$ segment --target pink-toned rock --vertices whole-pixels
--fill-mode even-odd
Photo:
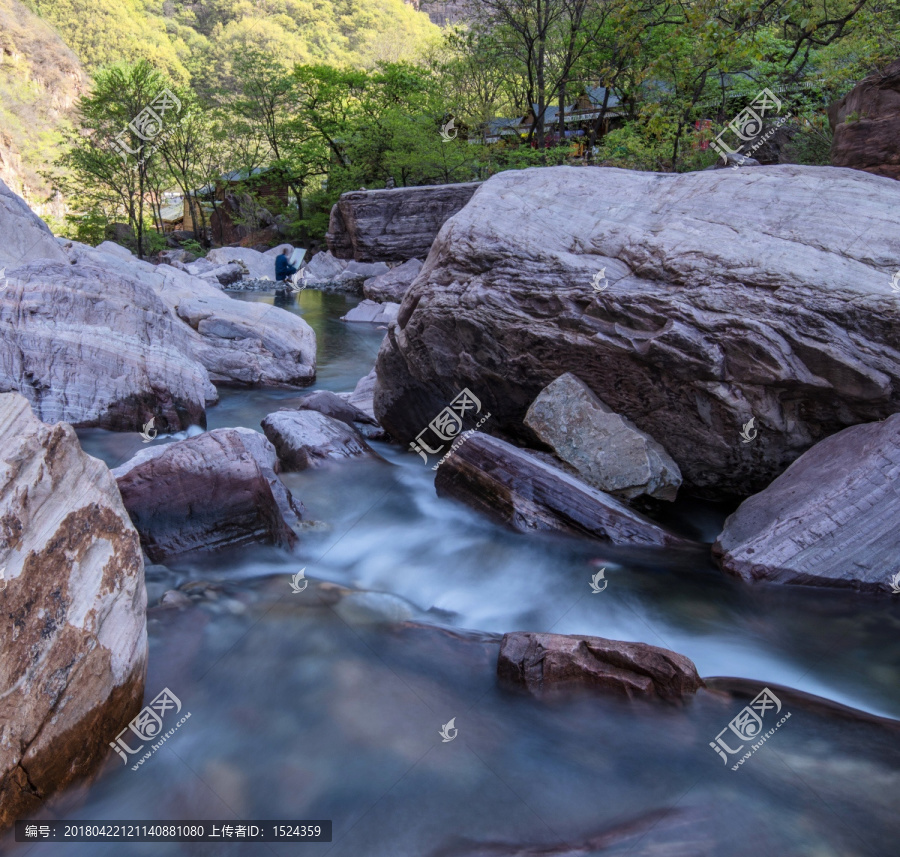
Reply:
[[[617,641],[596,637],[527,632],[506,633],[502,639],[497,668],[499,678],[505,683],[523,688],[538,698],[581,688],[590,688],[630,698],[639,697],[659,698],[668,701],[678,701],[704,687],[694,665],[688,658],[665,649],[646,644]]]
[[[303,510],[277,476],[278,464],[274,448],[262,435],[249,429],[222,428],[182,441],[145,450],[115,471],[123,501],[140,535],[144,549],[153,562],[164,562],[171,558],[197,551],[209,551],[261,543],[290,549],[298,541],[290,523],[302,519]]]
[[[33,817],[53,793],[94,772],[109,753],[108,743],[141,708],[147,660],[146,593],[139,539],[123,505],[113,477],[106,465],[82,452],[73,428],[64,423],[49,426],[37,420],[22,395],[0,394],[0,661],[0,831],[19,818]]]

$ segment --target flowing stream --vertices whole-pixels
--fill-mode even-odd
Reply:
[[[660,645],[692,658],[701,676],[733,676],[813,694],[878,715],[900,719],[900,600],[804,587],[748,587],[724,577],[703,553],[616,549],[584,540],[512,534],[456,503],[436,498],[433,471],[401,446],[374,443],[384,461],[347,463],[282,478],[316,523],[303,531],[296,555],[262,547],[166,567],[148,565],[150,661],[146,702],[166,687],[177,696],[188,719],[137,771],[114,755],[95,784],[68,791],[56,810],[63,819],[332,819],[334,842],[318,844],[99,844],[18,846],[14,853],[65,855],[331,854],[342,857],[410,857],[519,854],[802,855],[813,857],[896,854],[898,774],[879,760],[898,749],[862,726],[843,725],[815,710],[791,706],[791,719],[737,772],[725,766],[708,745],[743,705],[710,697],[679,708],[590,697],[542,703],[499,688],[494,675],[500,634],[517,629],[593,635]],[[384,330],[338,320],[357,300],[308,290],[288,307],[313,325],[320,345],[317,389],[349,390],[372,368]],[[258,426],[264,415],[299,398],[298,391],[220,389],[221,402],[208,412],[209,427]],[[688,535],[711,543],[728,510],[680,501],[668,522]],[[115,467],[143,447],[139,436],[80,430],[84,449]],[[196,602],[184,610],[155,607],[164,591],[186,585]],[[589,578],[604,566],[608,587],[592,594]],[[305,568],[309,589],[293,594],[290,577]],[[445,743],[438,732],[453,717],[459,735]],[[237,294],[237,299],[273,301],[271,294]]]

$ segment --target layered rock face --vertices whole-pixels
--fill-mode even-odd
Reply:
[[[900,303],[890,289],[891,272],[900,266],[900,240],[894,223],[900,206],[900,186],[854,170],[781,166],[668,175],[603,168],[560,167],[501,173],[484,183],[466,207],[444,226],[380,351],[374,412],[387,431],[403,442],[412,440],[460,389],[470,388],[493,416],[487,430],[532,445],[538,440],[523,423],[528,407],[545,386],[566,372],[574,372],[608,407],[663,444],[680,469],[687,489],[706,497],[745,496],[764,487],[815,442],[852,424],[881,419],[900,409]],[[741,443],[740,429],[753,416],[759,433],[752,443]]]
[[[724,570],[749,582],[766,581],[851,587],[873,591],[900,588],[900,413],[882,422],[851,427],[822,441],[798,459],[765,490],[744,502],[728,520],[712,551]]]
[[[189,328],[172,315],[162,298],[136,279],[105,267],[79,266],[58,262],[36,261],[8,272],[10,283],[0,294],[0,390],[16,390],[27,398],[37,416],[45,422],[66,421],[78,426],[99,426],[116,430],[137,430],[153,416],[160,431],[177,431],[193,424],[205,425],[205,406],[218,398],[206,370],[192,353]]]
[[[393,262],[425,257],[443,224],[467,204],[480,183],[458,184],[351,192],[343,194],[332,209],[327,239],[329,249],[336,257],[364,262]]]
[[[298,542],[291,525],[301,520],[303,511],[276,475],[279,467],[273,446],[251,429],[218,429],[189,439],[145,450],[114,471],[122,499],[139,533],[144,550],[155,563],[198,551],[211,551],[260,543],[290,548]]]
[[[0,394],[0,565],[4,580],[0,600],[0,830],[22,817],[34,816],[48,795],[93,772],[109,753],[108,743],[141,708],[147,657],[144,570],[138,536],[128,518],[112,475],[103,463],[83,453],[72,428],[65,424],[47,425],[36,420],[22,395]]]
[[[0,189],[0,234],[10,236],[0,254],[0,391],[15,390],[26,396],[40,419],[120,430],[139,430],[152,416],[159,431],[177,431],[193,424],[205,425],[205,407],[218,399],[212,381],[303,387],[315,380],[315,333],[303,320],[278,308],[232,300],[212,283],[166,265],[156,267],[133,257],[127,249],[107,242],[106,251],[53,238],[45,224],[2,185]],[[2,260],[12,253],[17,255],[4,270]]]
[[[900,60],[896,60],[883,71],[870,75],[829,108],[829,119],[833,132],[831,155],[833,165],[862,170],[895,179],[900,179]]]
[[[679,701],[704,686],[693,663],[687,658],[674,652],[646,644],[617,641],[596,637],[580,637],[545,633],[516,632],[503,635],[498,661],[498,678],[508,685],[521,687],[536,697],[550,696],[579,688],[590,688],[628,697],[659,698],[668,701]]]
[[[588,485],[572,475],[545,462],[527,451],[480,432],[473,432],[461,438],[447,460],[438,466],[435,488],[439,496],[453,498],[465,503],[495,521],[520,532],[559,532],[564,534],[590,537],[620,545],[657,546],[683,546],[690,544],[614,498]]]

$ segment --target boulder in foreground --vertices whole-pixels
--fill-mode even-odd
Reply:
[[[785,165],[666,174],[595,167],[549,167],[499,173],[486,181],[460,212],[444,225],[379,352],[375,411],[381,425],[400,442],[409,443],[462,388],[473,390],[493,416],[487,430],[529,446],[535,442],[523,419],[540,390],[566,372],[574,372],[606,405],[663,444],[683,475],[683,491],[709,498],[744,498],[762,489],[814,443],[851,425],[875,421],[900,411],[900,304],[889,285],[900,258],[896,221],[900,205],[900,184],[853,169]],[[758,435],[752,443],[742,443],[741,428],[753,416]]]
[[[577,478],[506,442],[479,432],[473,432],[466,435],[437,471],[435,486],[439,496],[457,499],[494,520],[520,532],[547,531],[594,538],[619,545],[656,546],[685,546],[691,543],[668,531],[618,500],[586,484]]]
[[[49,795],[92,773],[110,753],[108,743],[141,708],[147,659],[145,571],[138,536],[123,506],[115,481],[105,464],[83,453],[73,429],[67,424],[47,425],[35,419],[27,401],[17,393],[0,394],[0,563],[4,578],[0,597],[0,831],[19,818],[35,816]]]
[[[900,572],[900,413],[881,422],[851,427],[820,442],[796,461],[766,489],[745,501],[728,519],[712,551],[722,568],[748,582],[763,581],[845,587],[873,591],[892,591],[892,578]]]
[[[290,410],[284,409],[268,415],[261,424],[266,436],[274,445],[279,459],[285,471],[297,471],[323,466],[331,462],[360,457],[378,457],[358,432],[350,425],[314,410]]]
[[[114,471],[124,503],[140,535],[144,550],[153,561],[159,563],[187,554],[262,543],[290,549],[298,542],[291,524],[301,520],[303,511],[277,476],[278,464],[273,447],[259,433],[243,428],[223,428],[181,441],[146,449]]]
[[[626,499],[646,495],[665,500],[674,500],[681,482],[681,472],[661,444],[637,428],[628,420],[610,409],[575,375],[566,373],[546,387],[535,400],[526,414],[525,424],[564,461],[573,467],[587,483],[601,490]]]
[[[704,686],[693,663],[686,657],[665,649],[642,643],[623,642],[588,636],[584,637],[532,632],[516,632],[503,635],[497,669],[499,679],[506,684],[523,688],[536,697],[544,697],[582,688],[594,689],[631,698],[645,697],[676,701],[691,695]]]

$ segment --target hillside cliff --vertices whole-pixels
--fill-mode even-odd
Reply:
[[[78,59],[54,30],[19,0],[0,0],[0,178],[21,195],[43,216],[60,216],[57,206],[47,203],[50,185],[38,172],[55,158],[61,126],[70,116],[77,98],[87,87],[87,79]]]

